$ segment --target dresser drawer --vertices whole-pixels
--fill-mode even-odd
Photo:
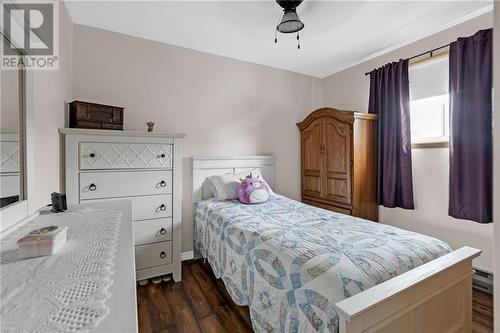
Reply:
[[[2,141],[0,145],[1,156],[0,167],[0,172],[4,173],[9,172],[20,172],[19,146],[19,142]]]
[[[134,236],[134,244],[139,245],[159,242],[172,240],[172,218],[162,218],[164,219],[159,219],[139,221],[133,222]]]
[[[172,194],[168,194],[164,195],[141,196],[137,197],[127,197],[123,199],[130,199],[132,203],[132,218],[134,221],[139,220],[154,219],[170,217],[172,216]],[[85,200],[86,202],[101,201],[113,201],[118,199],[116,198],[109,198],[105,199],[90,199]]]
[[[0,190],[1,196],[2,198],[14,196],[19,196],[20,192],[21,186],[20,176],[19,173],[13,173],[11,174],[3,174],[5,175],[0,174]]]
[[[96,172],[80,173],[79,177],[80,195],[80,200],[105,198],[116,197],[122,197],[172,193],[172,171],[138,171],[136,172]]]
[[[138,197],[132,199],[133,215],[133,220],[141,220],[161,218],[170,217],[172,216],[172,195],[168,194],[169,195],[161,195]]]
[[[169,264],[172,262],[172,243],[169,241],[163,242],[151,244],[135,246],[135,255],[136,269],[138,270],[157,266]]]
[[[172,168],[172,144],[136,143],[107,143],[81,142],[79,152],[80,160],[80,169],[84,170],[95,169],[122,169],[145,168]]]

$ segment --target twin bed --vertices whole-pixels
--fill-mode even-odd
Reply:
[[[237,304],[249,306],[253,327],[256,332],[334,332],[347,333],[372,332],[471,332],[472,259],[480,254],[479,250],[467,247],[454,251],[444,242],[424,235],[306,205],[274,193],[267,202],[255,205],[245,205],[236,200],[219,201],[212,197],[205,180],[208,176],[230,172],[245,173],[257,167],[272,188],[274,181],[274,160],[271,156],[227,157],[193,157],[193,201],[196,205],[195,216],[195,247],[210,264],[217,278],[222,278],[229,293]]]

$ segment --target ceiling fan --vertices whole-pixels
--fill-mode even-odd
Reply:
[[[279,22],[276,27],[275,36],[275,43],[277,43],[277,32],[284,33],[297,33],[297,37],[298,49],[300,49],[300,42],[299,31],[303,29],[304,25],[298,16],[296,8],[304,1],[302,0],[276,0],[279,6],[283,8],[283,13]]]

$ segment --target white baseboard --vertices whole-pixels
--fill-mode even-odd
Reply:
[[[181,261],[190,260],[194,258],[194,254],[193,251],[189,251],[185,252],[182,252],[181,255]]]

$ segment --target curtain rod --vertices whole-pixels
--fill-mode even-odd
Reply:
[[[408,58],[405,60],[411,60],[420,57],[429,53],[430,53],[431,57],[432,57],[434,52],[450,46],[450,44],[446,44],[446,45],[441,46],[416,55]],[[366,71],[365,76],[370,74],[372,72],[367,72]]]

